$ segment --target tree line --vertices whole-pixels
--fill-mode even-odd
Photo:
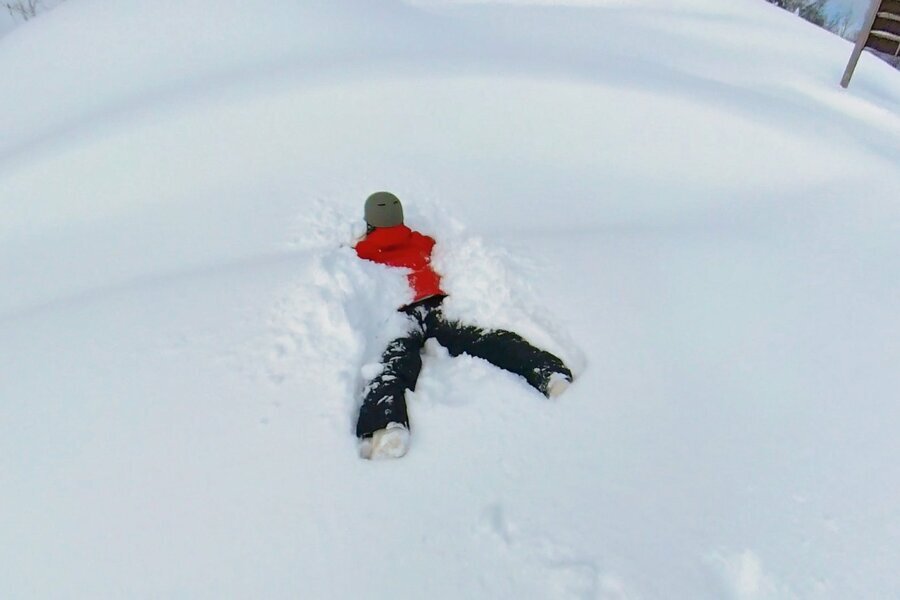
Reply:
[[[21,18],[24,22],[36,16],[39,11],[42,7],[42,0],[16,0],[4,2],[4,4],[11,16]]]

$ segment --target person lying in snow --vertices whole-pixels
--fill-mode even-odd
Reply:
[[[517,334],[503,330],[488,330],[446,319],[442,311],[442,302],[447,294],[440,288],[440,277],[430,266],[431,254],[436,240],[404,226],[402,205],[397,197],[387,192],[378,192],[371,195],[365,202],[365,218],[368,234],[354,246],[360,258],[390,266],[409,269],[408,280],[414,292],[413,302],[398,309],[408,316],[408,334],[390,342],[382,355],[382,370],[365,388],[356,430],[362,457],[372,459],[402,457],[406,452],[409,440],[409,423],[405,398],[405,389],[414,390],[422,364],[420,353],[427,339],[434,338],[454,357],[464,353],[484,359],[501,368],[521,376],[532,386],[549,398],[557,397],[572,383],[573,374],[559,358],[548,352],[536,348]]]

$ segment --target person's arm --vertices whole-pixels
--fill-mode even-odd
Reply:
[[[436,242],[432,237],[413,231],[411,235],[413,244],[428,254],[429,256]]]
[[[355,249],[358,256],[363,259],[374,260],[382,249],[369,238],[364,238],[356,244]]]

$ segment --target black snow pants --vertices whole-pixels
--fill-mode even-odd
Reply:
[[[496,366],[521,376],[532,386],[545,395],[551,375],[558,372],[571,381],[572,373],[559,358],[552,354],[534,347],[517,334],[503,330],[488,330],[447,320],[442,313],[441,304],[444,298],[438,295],[400,309],[410,316],[410,329],[407,335],[391,341],[383,353],[381,361],[383,369],[365,388],[356,431],[358,438],[370,437],[375,431],[385,428],[389,423],[400,423],[409,428],[405,394],[406,389],[414,390],[422,366],[421,351],[427,338],[434,338],[454,356],[464,353],[487,360]]]

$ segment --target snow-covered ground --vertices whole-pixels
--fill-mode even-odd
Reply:
[[[609,0],[557,2],[324,1],[201,0],[70,0],[0,40],[0,597],[19,598],[891,598],[900,595],[900,93],[899,73],[865,55],[849,90],[837,86],[851,45],[760,0]],[[552,403],[509,374],[429,344],[419,388],[409,395],[413,446],[403,460],[373,463],[358,458],[352,429],[363,380],[395,325],[393,308],[405,295],[403,275],[357,259],[351,249],[368,192],[388,188],[404,199],[408,224],[438,238],[435,260],[451,293],[447,311],[478,324],[512,328],[568,359],[578,375],[572,389]]]

